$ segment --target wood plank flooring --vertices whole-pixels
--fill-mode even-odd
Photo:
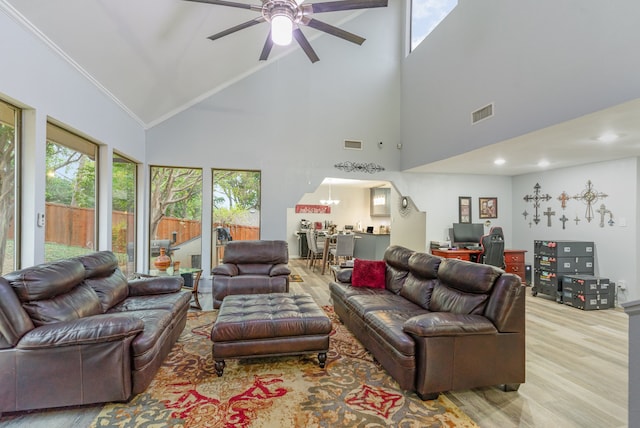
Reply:
[[[532,297],[528,291],[526,304],[527,330],[527,380],[517,392],[506,393],[494,387],[480,388],[472,390],[446,392],[447,396],[481,427],[552,427],[571,428],[600,427],[614,428],[627,426],[628,404],[628,317],[620,308],[600,311],[583,311],[560,304],[544,296]],[[101,409],[100,405],[83,407],[9,414],[0,419],[0,427],[25,427],[60,428],[88,426]],[[307,269],[303,260],[290,260],[292,271],[302,276],[304,282],[291,282],[290,292],[307,292],[321,305],[331,305],[328,283],[333,278],[329,272],[322,276],[318,267],[314,270]],[[205,310],[212,309],[209,279],[201,282],[201,301]]]

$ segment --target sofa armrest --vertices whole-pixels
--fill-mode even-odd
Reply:
[[[114,314],[101,314],[79,319],[40,326],[26,333],[17,344],[15,348],[26,350],[40,349],[116,341],[142,332],[144,328],[144,322],[139,318],[133,315],[125,313],[118,313]]]
[[[411,318],[406,321],[403,326],[403,331],[414,336],[425,337],[448,336],[479,335],[486,334],[497,334],[498,332],[492,322],[483,316],[479,315],[458,314],[446,312],[431,312],[426,314],[422,314]]]
[[[352,280],[352,278],[353,268],[341,268],[336,271],[336,281],[345,284],[350,284]]]
[[[225,263],[214,267],[212,271],[213,276],[214,275],[229,276],[236,276],[240,273],[236,264],[226,263]]]
[[[276,276],[287,276],[291,274],[291,271],[287,264],[274,264],[269,273],[269,276],[273,277]]]
[[[180,290],[184,284],[184,279],[180,275],[176,276],[146,277],[135,279],[129,279],[128,284],[129,288],[128,293],[129,296],[140,296],[162,294],[174,293]]]

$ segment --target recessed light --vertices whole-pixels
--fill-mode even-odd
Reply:
[[[546,160],[542,160],[538,162],[538,166],[541,167],[545,167],[549,166],[550,162]]]
[[[497,165],[502,165],[506,163],[506,160],[502,158],[498,158],[494,160],[494,164]]]
[[[616,141],[619,137],[619,135],[613,132],[606,132],[598,137],[597,139],[599,142],[606,143],[610,143]]]

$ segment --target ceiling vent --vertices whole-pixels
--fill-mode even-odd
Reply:
[[[344,149],[353,150],[362,150],[362,141],[350,140],[344,140]]]
[[[491,117],[493,116],[493,103],[490,104],[473,112],[472,113],[472,124],[474,124]]]

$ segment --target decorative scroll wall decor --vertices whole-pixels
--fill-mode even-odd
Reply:
[[[347,172],[366,172],[371,174],[383,171],[386,169],[380,165],[373,163],[361,163],[357,162],[345,161],[334,165],[334,167],[340,170]]]

